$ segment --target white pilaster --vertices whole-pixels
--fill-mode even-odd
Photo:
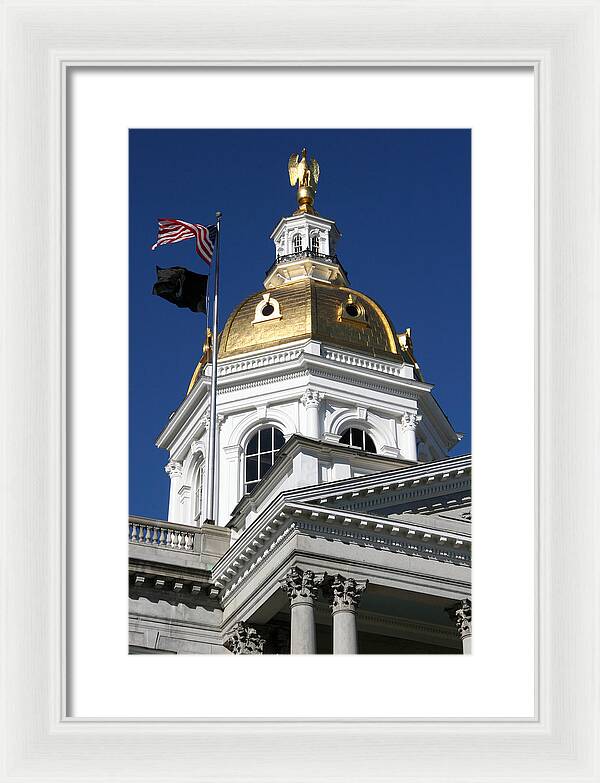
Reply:
[[[168,521],[172,523],[180,523],[179,510],[180,506],[179,493],[181,486],[183,470],[182,463],[174,460],[170,460],[165,467],[165,472],[170,476],[170,491],[169,498]]]
[[[193,524],[193,514],[191,504],[191,486],[189,485],[181,484],[177,494],[178,498],[178,510],[176,513],[176,518],[174,521],[188,525]]]
[[[320,435],[320,416],[319,412],[321,401],[323,398],[323,394],[310,388],[306,388],[300,399],[305,409],[305,420],[306,422],[305,435],[310,438],[319,439]]]
[[[401,445],[400,446],[403,458],[417,462],[417,452],[416,429],[418,423],[422,418],[421,416],[411,412],[405,412],[400,418]]]
[[[221,490],[220,476],[222,471],[221,465],[222,455],[220,447],[220,442],[221,430],[225,419],[224,415],[217,413],[217,425],[215,435],[215,449],[217,457],[215,461],[215,486],[216,490],[215,494],[213,511],[214,515],[214,520],[218,525],[219,515],[219,509]],[[201,421],[204,426],[206,433],[207,443],[208,445],[208,435],[210,424],[210,416],[207,412],[204,416]],[[203,507],[205,507],[207,491],[204,491]],[[209,470],[205,471],[206,481],[208,479]]]
[[[243,494],[241,489],[242,473],[242,467],[241,462],[243,454],[242,448],[240,444],[235,444],[230,446],[224,446],[222,450],[224,462],[223,472],[225,485],[223,494],[224,506],[224,511],[229,515]]]

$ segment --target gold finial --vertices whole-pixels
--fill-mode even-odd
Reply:
[[[210,354],[212,343],[212,330],[207,326],[205,341],[203,347],[203,353],[207,356],[211,355]]]
[[[306,148],[303,148],[301,155],[294,153],[289,157],[288,168],[291,187],[298,183],[297,199],[298,203],[298,208],[297,213],[302,213],[317,214],[314,209],[314,202],[320,171],[318,162],[313,158],[309,161]]]
[[[211,329],[207,327],[207,330],[205,340],[203,347],[203,352],[200,360],[196,367],[188,387],[187,394],[189,394],[197,382],[203,369],[211,359],[212,333]]]

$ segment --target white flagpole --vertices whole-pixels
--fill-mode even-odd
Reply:
[[[207,496],[206,517],[206,522],[210,524],[216,523],[215,514],[216,472],[217,450],[216,446],[217,424],[216,406],[217,386],[218,323],[218,300],[219,278],[220,246],[220,223],[222,214],[219,210],[216,214],[217,222],[217,231],[214,265],[213,318],[211,354],[212,363],[210,401],[209,442],[208,449]]]

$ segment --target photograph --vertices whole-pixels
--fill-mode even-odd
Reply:
[[[419,654],[468,654],[472,653],[471,523],[471,129],[139,129],[129,129],[129,654]]]

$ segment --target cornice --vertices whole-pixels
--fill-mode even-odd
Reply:
[[[432,501],[440,497],[442,487],[433,483],[423,484],[419,482],[415,482],[403,487],[399,487],[399,491],[390,493],[385,495],[385,506],[408,504],[412,507],[404,509],[408,513],[419,513],[432,510]],[[470,476],[463,479],[448,479],[443,485],[443,495],[464,493],[461,502],[466,504],[471,502],[471,483]],[[365,511],[371,508],[382,507],[380,500],[383,491],[370,493],[356,494],[356,499],[346,500],[347,505],[354,510],[360,510]],[[457,505],[457,501],[451,500],[444,504],[440,503],[439,508],[450,508]]]
[[[300,224],[308,222],[320,225],[324,228],[329,227],[336,230],[340,238],[342,236],[334,220],[325,217],[321,215],[313,214],[303,213],[298,215],[292,215],[281,217],[271,234],[270,239],[272,240],[283,226]]]
[[[421,412],[425,414],[423,423],[435,431],[438,436],[447,449],[450,449],[457,445],[456,436],[456,432],[448,417],[439,404],[432,391],[430,394],[422,395],[420,399],[422,404]]]
[[[327,504],[346,498],[370,497],[375,494],[399,490],[410,491],[419,486],[434,488],[440,493],[446,490],[448,481],[458,479],[470,482],[471,466],[471,455],[464,455],[430,463],[421,463],[412,467],[403,466],[395,469],[358,478],[347,479],[291,490],[286,497],[301,502],[309,502]]]
[[[155,445],[160,448],[164,448],[168,450],[180,431],[188,421],[193,413],[199,408],[203,395],[208,395],[210,384],[210,377],[202,375],[192,390],[183,400],[178,407],[171,415],[167,423],[155,440]]]
[[[470,537],[414,524],[342,510],[282,500],[278,510],[270,509],[269,513],[263,513],[248,530],[244,532],[216,564],[213,571],[215,586],[223,590],[225,598],[242,583],[253,571],[261,563],[293,533],[303,533],[313,538],[324,538],[426,559],[468,568],[470,564]]]
[[[197,567],[186,567],[157,562],[151,562],[131,557],[128,564],[130,597],[137,598],[149,591],[172,598],[175,594],[182,600],[192,600],[200,605],[208,598],[213,600],[218,596],[218,592],[213,583],[210,569],[198,561]]]

